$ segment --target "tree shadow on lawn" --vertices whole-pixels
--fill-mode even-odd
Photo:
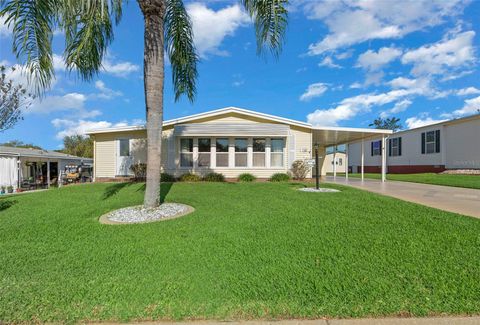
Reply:
[[[0,211],[1,211],[5,210],[9,208],[19,202],[15,200],[1,200],[0,203]]]
[[[136,184],[138,183],[132,182],[125,182],[123,183],[115,183],[108,186],[107,187],[104,192],[102,198],[104,200],[108,199],[113,196],[117,194],[123,189],[132,185]],[[163,203],[171,188],[173,183],[169,182],[162,182],[161,184],[160,197],[160,202]],[[146,184],[144,182],[137,190],[137,192],[144,192],[146,188]]]

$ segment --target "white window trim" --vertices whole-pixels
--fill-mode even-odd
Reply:
[[[194,137],[187,136],[185,137],[177,137],[175,142],[177,150],[175,152],[175,169],[183,171],[199,171],[211,169],[219,169],[240,170],[244,169],[257,170],[286,170],[287,166],[286,162],[287,156],[287,137],[273,137],[273,139],[283,139],[283,166],[271,166],[271,141],[272,137],[222,137],[221,136],[217,137],[200,136]],[[198,138],[209,138],[211,141],[211,156],[210,167],[198,167]],[[253,167],[253,138],[258,138],[265,139],[265,167]],[[228,166],[222,167],[218,167],[216,164],[216,139],[228,139],[229,143],[228,152]],[[237,138],[247,139],[247,166],[241,167],[235,166],[235,139]],[[181,139],[193,139],[193,167],[181,166]]]
[[[436,130],[432,130],[430,131],[426,131],[425,134],[425,154],[433,154],[437,153],[436,150]],[[428,141],[428,133],[433,133],[433,141]],[[432,152],[428,152],[428,144],[433,144],[433,150]]]

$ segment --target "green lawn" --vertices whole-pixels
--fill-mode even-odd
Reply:
[[[350,188],[328,185],[343,190],[339,193],[306,193],[293,190],[300,185],[262,183],[246,184],[194,183],[164,184],[165,200],[190,204],[197,210],[192,214],[178,219],[148,224],[112,226],[98,223],[99,216],[113,209],[141,203],[144,188],[142,184],[100,184],[73,186],[0,199],[0,322],[29,322],[36,321],[71,322],[85,320],[214,319],[353,317],[391,315],[480,314],[480,220],[445,212]]]
[[[420,173],[418,174],[387,174],[387,180],[391,180],[411,182],[440,185],[448,186],[469,188],[480,189],[480,175],[459,175],[447,174],[425,173]],[[381,179],[381,174],[369,173],[365,173],[365,178],[377,179]],[[360,178],[362,174],[358,173],[350,174],[348,176]],[[340,173],[337,175],[345,175]]]

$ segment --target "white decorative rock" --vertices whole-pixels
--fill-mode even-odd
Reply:
[[[300,188],[299,191],[307,192],[320,193],[338,192],[340,192],[339,190],[328,188],[320,188],[318,189],[310,187],[303,187],[305,188]]]
[[[176,203],[164,203],[156,208],[144,208],[143,205],[123,208],[112,211],[100,217],[99,222],[106,224],[124,224],[145,223],[166,220],[176,218],[190,213],[194,211],[192,207],[184,204]]]

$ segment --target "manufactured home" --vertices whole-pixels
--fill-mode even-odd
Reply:
[[[163,125],[161,151],[161,170],[177,177],[188,172],[202,175],[211,172],[222,173],[227,178],[233,179],[244,173],[250,173],[259,178],[268,178],[275,173],[285,173],[289,171],[294,160],[312,159],[316,148],[320,157],[319,172],[323,175],[327,174],[324,162],[327,147],[362,140],[366,141],[374,137],[385,137],[392,132],[388,130],[332,127],[317,127],[307,123],[234,107],[225,108],[166,121]],[[117,180],[133,176],[130,168],[133,164],[146,162],[146,130],[144,126],[128,126],[89,131],[88,133],[94,139],[94,180],[99,181]],[[313,171],[307,176],[312,177]]]
[[[389,136],[386,145],[387,149],[386,162],[388,173],[407,173],[440,172],[450,169],[480,169],[480,114],[442,122],[421,127],[397,132]],[[374,139],[353,142],[348,145],[349,169],[353,172],[361,172],[362,146],[364,147],[364,172],[377,173],[381,172],[382,159],[381,155],[382,139],[378,137]]]

